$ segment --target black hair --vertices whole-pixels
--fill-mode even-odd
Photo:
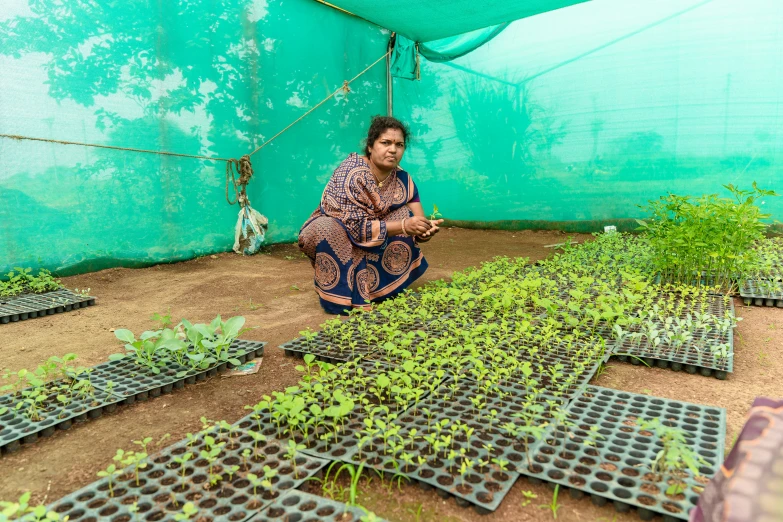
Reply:
[[[399,120],[393,117],[387,116],[374,116],[371,122],[365,142],[365,154],[368,158],[370,154],[369,150],[383,133],[390,129],[395,129],[400,130],[403,135],[403,139],[406,145],[408,142],[409,130],[407,126]]]

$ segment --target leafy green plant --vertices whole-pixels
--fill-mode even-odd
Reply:
[[[640,227],[648,236],[656,254],[653,260],[663,282],[715,285],[728,292],[736,291],[737,279],[751,272],[756,263],[755,251],[751,248],[755,242],[761,240],[766,226],[762,221],[770,216],[763,214],[757,204],[761,198],[778,195],[773,191],[761,189],[754,182],[751,190],[742,190],[732,185],[723,186],[732,194],[733,198],[721,198],[714,194],[694,198],[670,194],[648,204],[647,210],[652,214],[652,221],[638,220]]]
[[[53,277],[49,271],[45,269],[40,269],[36,275],[32,275],[32,268],[27,268],[15,267],[12,271],[6,274],[7,280],[3,281],[0,280],[0,298],[6,297],[14,297],[22,294],[33,293],[39,294],[59,289],[61,285],[59,280]]]
[[[694,474],[698,474],[699,465],[706,463],[687,442],[686,433],[682,430],[664,425],[658,418],[639,421],[640,429],[653,432],[664,446],[657,454],[651,465],[652,472],[660,477],[671,476],[676,472],[688,469]],[[677,495],[683,492],[686,487],[685,483],[675,477],[666,490],[666,495]]]

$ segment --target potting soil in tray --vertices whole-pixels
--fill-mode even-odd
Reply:
[[[64,289],[60,289],[42,294],[27,294],[7,299],[0,300],[0,324],[4,324],[52,314],[65,312],[95,304],[95,298],[90,296],[83,296]]]
[[[768,306],[774,306],[783,308],[783,282],[777,280],[774,292],[767,289],[762,289],[758,280],[749,279],[742,282],[740,289],[740,294],[745,305]]]
[[[530,362],[532,372],[529,378],[536,380],[539,388],[544,393],[561,398],[567,401],[580,392],[584,385],[589,382],[605,358],[593,355],[589,352],[578,356],[574,353],[582,348],[582,344],[578,343],[569,350],[562,348],[558,345],[534,353],[521,349],[517,350],[506,345],[498,346],[511,355],[516,356],[519,360]],[[521,370],[517,370],[508,377],[507,382],[522,382],[527,378]],[[494,363],[490,353],[480,359],[487,367],[496,364],[502,364],[502,360]],[[508,385],[518,391],[525,391],[521,384]],[[474,378],[468,373],[468,378]]]
[[[733,358],[734,354],[733,339],[733,333],[730,331],[722,336],[716,332],[705,333],[702,338],[687,342],[677,350],[662,344],[657,347],[653,347],[645,340],[637,344],[626,338],[612,347],[612,356],[622,361],[628,361],[635,364],[640,364],[639,358],[649,365],[655,365],[662,368],[670,368],[676,371],[684,370],[691,374],[698,371],[705,376],[713,376],[721,380],[726,378],[728,373],[733,373]],[[717,362],[709,347],[720,345],[728,342],[730,349],[727,357]]]
[[[283,442],[270,439],[255,446],[252,437],[238,432],[217,434],[214,428],[210,433],[218,442],[226,443],[213,465],[212,474],[222,478],[216,485],[210,485],[209,462],[198,454],[206,449],[204,436],[200,433],[194,445],[184,440],[148,458],[146,468],[139,469],[139,481],[137,486],[133,465],[125,468],[120,476],[113,478],[114,496],[110,494],[108,480],[102,479],[51,504],[48,508],[73,520],[83,520],[91,517],[100,520],[123,515],[134,517],[129,509],[135,502],[139,509],[137,517],[144,520],[172,520],[186,502],[192,502],[198,510],[196,517],[205,516],[215,520],[246,521],[274,501],[303,483],[308,478],[318,473],[328,461],[300,454],[296,458],[296,470],[286,455],[287,445]],[[247,475],[251,473],[263,480],[266,466],[278,472],[271,480],[272,487],[268,489],[259,485],[254,494],[254,488]],[[174,460],[192,452],[193,458],[185,463],[183,484],[183,465]],[[245,459],[242,455],[245,450],[250,450],[251,456]]]
[[[619,512],[628,511],[633,505],[644,520],[650,520],[655,513],[679,519],[687,519],[690,509],[696,505],[700,493],[723,461],[726,415],[725,409],[669,400],[588,385],[582,395],[574,400],[567,409],[569,426],[558,429],[556,438],[552,426],[534,452],[532,469],[521,470],[523,474],[589,494],[598,506],[611,500]],[[688,469],[663,476],[657,476],[651,472],[651,467],[663,445],[653,432],[641,430],[640,423],[656,418],[666,426],[682,430],[690,446],[702,460],[696,477]],[[666,491],[675,479],[685,484],[683,493],[666,495]],[[590,429],[594,426],[598,427],[597,433]]]
[[[356,347],[342,347],[339,343],[331,342],[323,332],[319,332],[318,336],[308,342],[302,337],[293,340],[280,345],[279,348],[283,349],[286,355],[302,357],[306,354],[311,354],[315,355],[317,359],[332,363],[345,362],[366,355],[372,350],[367,344],[362,341],[357,341]]]
[[[301,491],[294,490],[277,499],[260,513],[252,518],[252,522],[272,522],[279,521],[283,522],[302,521],[344,522],[349,520],[358,521],[368,513],[359,506],[349,506],[343,503]],[[379,522],[384,522],[384,519],[374,518]]]
[[[75,397],[66,405],[56,399],[57,392],[53,393],[40,405],[39,414],[40,420],[31,420],[20,410],[15,409],[18,400],[9,395],[0,396],[0,410],[7,406],[7,411],[0,416],[0,453],[11,453],[17,451],[21,444],[31,444],[40,438],[49,436],[59,429],[65,430],[71,427],[74,422],[101,417],[104,411],[113,411],[121,399],[115,396],[110,398],[102,391],[95,388],[92,395],[84,398]]]
[[[155,374],[150,368],[139,364],[132,357],[106,362],[91,368],[90,379],[94,386],[105,391],[109,389],[109,382],[112,382],[112,393],[117,394],[128,403],[138,400],[145,400],[149,395],[156,396],[195,382],[234,365],[224,363],[215,363],[209,367],[195,369],[181,365],[172,360],[155,355],[154,359],[160,363],[159,373]],[[229,357],[239,359],[240,363],[262,355],[266,343],[257,341],[235,340],[229,348]]]
[[[474,383],[464,380],[453,388],[454,382],[449,380],[444,382],[436,393],[419,402],[388,423],[398,432],[394,440],[405,444],[395,449],[378,433],[338,459],[371,467],[393,476],[399,474],[427,488],[437,488],[442,496],[454,496],[461,505],[474,505],[480,513],[487,513],[496,509],[517,478],[516,467],[525,463],[526,449],[523,436],[510,434],[502,427],[508,423],[514,426],[525,423],[512,415],[525,411],[524,398],[518,390],[502,389],[513,394],[502,398],[496,395],[483,398],[486,403],[482,410],[488,413],[495,411],[491,418],[478,418],[476,410],[470,398],[478,395],[473,391]],[[529,423],[543,425],[547,422],[544,416],[533,415]],[[450,436],[449,443],[436,449],[434,440],[442,440],[440,436]],[[536,401],[546,409],[545,398]],[[469,438],[464,430],[471,430]],[[356,433],[357,438],[364,435],[360,432]]]

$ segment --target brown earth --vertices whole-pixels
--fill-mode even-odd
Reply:
[[[0,499],[11,500],[30,490],[35,501],[52,501],[95,480],[97,471],[108,466],[117,448],[131,449],[132,440],[147,436],[158,438],[169,432],[173,442],[200,428],[199,417],[232,422],[245,415],[243,405],[257,402],[260,396],[296,383],[295,361],[284,356],[275,346],[298,336],[299,331],[309,326],[315,328],[330,316],[322,312],[312,288],[312,268],[294,245],[277,245],[261,255],[247,258],[226,253],[185,262],[142,269],[114,269],[63,279],[67,288],[91,288],[91,294],[99,298],[96,306],[69,313],[0,326],[0,368],[32,368],[50,356],[75,352],[83,365],[96,365],[121,348],[111,330],[125,327],[137,333],[155,326],[149,316],[170,309],[175,320],[207,321],[216,316],[245,315],[249,326],[259,326],[242,337],[269,342],[260,372],[252,376],[225,378],[217,377],[149,401],[120,409],[116,413],[75,427],[0,458],[3,470],[0,486]],[[725,381],[666,370],[613,363],[594,384],[674,399],[726,407],[728,411],[727,442],[733,441],[754,396],[783,396],[783,384],[777,376],[783,368],[783,311],[771,308],[746,308],[736,301],[738,315],[744,318],[735,333],[735,372]],[[389,491],[377,479],[360,487],[359,503],[392,521],[437,520],[533,521],[551,520],[552,513],[537,506],[551,502],[551,489],[519,479],[497,511],[486,517],[409,484]],[[500,255],[525,256],[537,261],[553,251],[543,246],[561,242],[568,236],[555,232],[517,232],[453,229],[446,229],[423,249],[431,266],[422,281],[434,280]],[[562,493],[558,499],[557,520],[635,520],[635,514],[618,514],[610,507],[597,508],[588,499],[574,500]],[[538,496],[523,507],[525,490]],[[578,241],[590,237],[576,234]]]

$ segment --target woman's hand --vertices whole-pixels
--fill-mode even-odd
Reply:
[[[430,228],[424,233],[417,236],[417,239],[424,242],[429,241],[439,230],[439,225],[444,222],[443,218],[438,220],[430,220]]]
[[[405,226],[404,224],[405,232],[410,236],[421,236],[429,231],[433,225],[429,219],[421,216],[413,216],[405,219]]]

